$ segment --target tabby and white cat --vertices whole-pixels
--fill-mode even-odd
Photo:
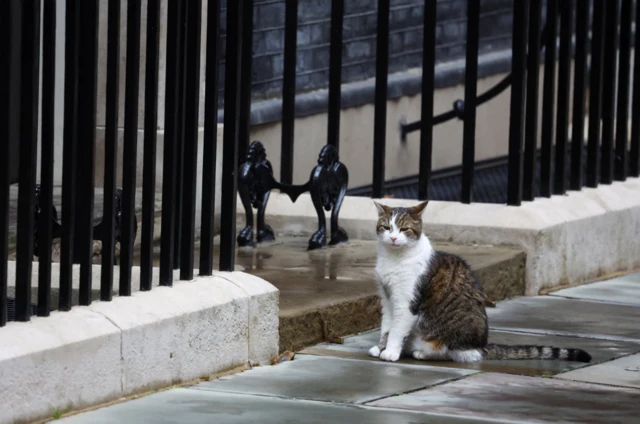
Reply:
[[[485,306],[487,299],[481,286],[466,263],[459,257],[442,252],[434,251],[428,239],[422,232],[422,214],[428,202],[409,208],[392,208],[376,203],[379,214],[377,225],[378,247],[378,257],[375,271],[382,307],[381,338],[379,344],[369,349],[369,355],[387,361],[397,361],[403,353],[420,360],[436,360],[451,359],[457,362],[476,362],[485,359],[561,359],[573,361],[590,362],[591,356],[583,350],[538,346],[514,346],[487,344],[488,334],[488,324]]]

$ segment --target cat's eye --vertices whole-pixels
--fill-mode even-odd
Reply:
[[[390,229],[390,227],[389,226],[385,226],[383,225],[378,227],[379,231],[389,231]]]
[[[403,227],[405,228],[401,228],[400,231],[402,232],[406,232],[410,231],[410,228],[409,228]]]

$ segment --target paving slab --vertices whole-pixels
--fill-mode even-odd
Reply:
[[[565,289],[550,293],[551,296],[579,299],[593,300],[602,302],[640,306],[640,273],[636,273],[613,279],[576,287]]]
[[[277,424],[290,423],[323,424],[329,423],[408,424],[437,423],[464,424],[496,422],[470,417],[465,417],[378,408],[307,401],[303,401],[185,389],[175,389],[131,401],[84,413],[54,421],[63,424],[139,424],[143,423],[166,424],[200,424],[204,423],[227,424]]]
[[[584,300],[568,299],[550,296],[539,296],[535,297],[523,297],[501,302],[494,308],[487,309],[489,320],[490,328],[518,332],[579,336],[583,337],[634,342],[640,342],[640,308],[626,305],[609,304]]]
[[[474,375],[466,379],[400,396],[379,400],[368,405],[417,411],[453,414],[489,419],[503,419],[534,423],[547,422],[588,423],[637,423],[640,415],[640,390],[560,380],[492,373]]]
[[[605,361],[640,351],[640,343],[635,343],[606,340],[557,336],[551,335],[518,333],[499,331],[490,331],[489,343],[516,345],[542,345],[571,348],[582,348],[591,354],[594,362]],[[589,365],[584,363],[558,360],[520,360],[486,361],[480,363],[466,364],[461,364],[450,361],[418,361],[409,357],[404,357],[398,362],[415,365],[427,365],[453,368],[534,376],[548,376]],[[367,352],[374,345],[378,343],[379,337],[379,330],[345,338],[343,344],[324,343],[302,350],[302,354],[325,356],[364,360],[379,361],[379,359],[368,356]]]
[[[630,387],[640,389],[640,354],[635,354],[611,361],[558,375],[556,377],[561,379],[588,382],[618,386]]]
[[[294,360],[271,367],[260,367],[235,375],[196,385],[194,389],[310,400],[349,403],[363,403],[376,399],[426,387],[470,375],[475,371],[364,361],[314,356],[297,355]]]

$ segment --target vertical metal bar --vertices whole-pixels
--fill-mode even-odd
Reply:
[[[39,201],[41,210],[38,225],[38,245],[39,259],[37,316],[49,316],[51,299],[52,222],[54,163],[55,92],[56,35],[56,0],[44,0],[43,13],[42,91],[41,156],[41,188]]]
[[[102,221],[104,229],[102,244],[101,281],[101,290],[100,299],[107,302],[112,300],[115,248],[115,183],[117,164],[118,123],[119,116],[120,52],[120,28],[121,0],[109,0],[108,9],[107,59],[106,90],[106,112],[104,176],[103,213]]]
[[[148,0],[147,9],[146,53],[145,82],[144,133],[143,168],[143,181],[141,229],[141,255],[140,264],[141,270],[140,291],[148,291],[152,289],[153,263],[153,245],[155,213],[156,167],[158,104],[158,79],[159,57],[160,11],[160,0]]]
[[[509,136],[508,183],[507,204],[517,206],[521,204],[522,198],[523,158],[523,144],[525,116],[527,58],[526,54],[527,42],[527,25],[528,1],[522,1],[514,2],[512,73],[512,79]]]
[[[636,119],[640,114],[640,60],[638,50],[640,43],[640,4],[636,3],[635,30],[634,55],[633,92],[632,117],[632,124],[631,139],[630,143],[629,176],[636,177],[640,177],[640,119]]]
[[[586,87],[587,75],[587,46],[589,23],[589,2],[583,1],[577,1],[576,22],[576,34],[574,76],[573,120],[572,125],[571,150],[570,190],[580,190],[583,185],[583,159],[584,139]]]
[[[241,85],[249,82],[241,79],[242,74],[243,14],[247,2],[253,0],[240,0],[228,3],[227,14],[226,55],[224,102],[223,166],[222,173],[220,254],[220,260],[219,267],[221,271],[233,271],[235,266],[237,176],[240,106],[241,100]]]
[[[616,127],[615,160],[614,176],[616,180],[622,181],[626,180],[628,172],[628,164],[627,149],[628,137],[629,101],[631,57],[631,41],[633,0],[622,0],[621,13],[620,34],[618,88],[618,97]]]
[[[373,170],[372,197],[377,198],[383,197],[384,193],[386,133],[387,107],[389,47],[389,34],[390,0],[378,0],[377,23],[376,73],[375,98],[373,154]]]
[[[173,280],[174,247],[175,229],[176,225],[174,205],[177,201],[177,189],[176,185],[177,163],[176,154],[177,150],[180,108],[178,102],[180,95],[180,76],[182,43],[180,39],[180,31],[182,6],[181,2],[187,0],[168,0],[168,7],[166,91],[165,112],[165,129],[163,163],[163,181],[161,231],[160,278],[159,284],[163,286],[172,286]]]
[[[586,185],[593,188],[597,187],[599,181],[600,159],[601,123],[602,105],[602,92],[604,56],[604,26],[606,9],[605,6],[605,0],[594,0],[592,32],[591,59],[591,67],[589,87],[589,109],[588,132],[587,160],[586,171]]]
[[[121,252],[119,292],[120,296],[131,296],[131,270],[133,263],[135,204],[136,182],[137,149],[139,90],[140,53],[141,7],[141,0],[128,0],[127,7],[126,76],[125,97],[124,133],[123,146],[123,188],[121,238]]]
[[[242,81],[244,81],[240,88],[241,92],[240,117],[238,156],[240,162],[244,161],[250,141],[251,96],[252,83],[252,67],[253,45],[253,28],[254,0],[246,2],[243,19],[242,73]]]
[[[569,121],[570,84],[572,29],[572,12],[573,0],[562,0],[560,3],[560,39],[559,60],[558,83],[558,99],[555,159],[554,194],[565,194],[567,187],[567,153]]]
[[[72,304],[72,284],[74,241],[75,236],[76,184],[78,129],[77,113],[78,109],[78,92],[80,44],[79,40],[80,14],[80,0],[66,0],[65,59],[64,138],[63,157],[62,206],[62,227],[59,302],[58,311],[70,311]]]
[[[194,267],[195,216],[196,182],[197,174],[199,107],[201,35],[202,0],[189,0],[189,4],[187,16],[186,51],[187,66],[185,76],[186,83],[185,98],[185,128],[183,189],[182,206],[183,217],[182,222],[180,280],[192,280]]]
[[[545,62],[544,67],[543,103],[542,114],[541,139],[540,172],[540,195],[544,197],[550,197],[552,193],[552,172],[553,150],[554,126],[555,106],[556,52],[558,0],[548,0],[546,14]]]
[[[5,326],[8,318],[7,313],[8,245],[9,203],[10,173],[9,175],[10,162],[9,145],[19,141],[20,133],[20,90],[21,68],[21,46],[22,22],[20,14],[22,1],[18,0],[0,2],[0,45],[4,54],[0,54],[0,137],[3,141],[0,145],[0,327]]]
[[[524,200],[533,201],[535,196],[536,159],[538,134],[538,103],[540,56],[540,36],[541,12],[542,0],[530,0],[527,69],[526,104],[525,143],[524,152],[522,196]]]
[[[176,202],[173,204],[175,217],[174,254],[173,269],[179,269],[181,256],[180,254],[182,217],[183,180],[184,168],[184,152],[185,130],[185,122],[186,64],[186,56],[187,48],[186,41],[187,17],[189,1],[188,0],[181,3],[180,24],[180,33],[179,38],[181,45],[181,52],[179,58],[180,65],[179,69],[178,122],[176,153]]]
[[[618,36],[617,32],[618,22],[618,1],[613,1],[607,0],[606,4],[605,21],[605,45],[603,79],[602,88],[602,131],[601,184],[611,184],[613,181],[613,150],[614,142],[616,95],[615,90],[616,86],[617,68],[617,44]]]
[[[468,0],[467,21],[466,56],[464,113],[463,134],[462,173],[461,202],[468,204],[472,202],[472,191],[475,167],[475,144],[476,110],[479,42],[479,34],[480,0]]]
[[[282,127],[281,150],[281,166],[280,179],[283,184],[292,184],[293,180],[294,137],[295,117],[296,71],[297,32],[298,12],[298,0],[286,0],[285,23],[284,55],[283,90],[282,97]],[[245,159],[241,156],[241,160]]]
[[[328,127],[327,144],[332,145],[339,149],[340,139],[341,90],[342,74],[343,25],[344,19],[344,0],[332,0],[331,5],[331,30],[330,49],[329,82],[328,119]]]
[[[201,275],[211,275],[213,270],[213,240],[215,233],[214,223],[215,201],[215,186],[217,155],[218,98],[218,69],[220,49],[220,0],[210,0],[208,4],[207,17],[207,31],[205,91],[204,119],[203,163],[209,166],[203,166],[202,185],[202,209],[199,271]]]
[[[423,200],[428,199],[429,193],[429,186],[431,178],[432,158],[433,134],[434,91],[435,79],[436,30],[437,2],[433,0],[424,0],[424,6],[423,17],[424,21],[423,30],[423,50],[422,77],[420,147],[418,199]]]
[[[92,285],[93,227],[94,207],[95,151],[97,76],[98,0],[83,0],[80,4],[81,14],[79,33],[81,55],[79,59],[78,92],[78,104],[83,106],[78,108],[78,144],[77,181],[78,179],[76,210],[76,238],[75,245],[80,264],[79,305],[91,305]]]
[[[16,278],[15,317],[16,321],[29,321],[31,314],[31,289],[33,254],[34,211],[35,203],[35,186],[37,159],[38,116],[40,48],[40,0],[22,2],[22,71],[20,121],[19,178],[18,215],[17,221],[18,229],[16,252]]]

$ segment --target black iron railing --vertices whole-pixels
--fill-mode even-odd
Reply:
[[[305,148],[303,140],[294,140],[298,22],[299,10],[306,0],[284,0],[281,166],[279,180],[274,176],[263,145],[250,139],[254,0],[228,1],[224,10],[219,0],[206,0],[207,14],[203,17],[203,0],[148,0],[146,11],[141,0],[108,0],[106,54],[106,99],[97,97],[99,0],[7,0],[0,2],[0,326],[6,325],[10,303],[12,319],[26,322],[34,311],[40,316],[71,309],[76,288],[80,306],[92,303],[92,263],[101,263],[99,300],[110,301],[113,295],[115,264],[119,265],[119,296],[130,296],[133,290],[132,271],[139,248],[140,291],[152,290],[153,265],[159,266],[159,285],[172,286],[176,268],[183,280],[193,279],[199,244],[198,273],[210,276],[214,270],[216,162],[219,72],[224,41],[224,117],[219,250],[219,270],[234,270],[236,245],[254,245],[253,208],[258,209],[257,242],[275,238],[266,221],[268,197],[273,188],[286,193],[294,200],[308,190],[318,215],[319,226],[309,243],[310,250],[349,240],[337,222],[349,179],[346,167],[339,159],[340,143],[345,0],[331,0],[329,55],[327,140],[307,184],[293,185],[294,149]],[[509,139],[506,185],[503,190],[508,204],[517,205],[538,195],[546,197],[640,175],[640,68],[631,60],[632,48],[639,44],[640,8],[635,0],[518,0],[513,2],[512,72],[487,92],[477,95],[482,0],[467,0],[465,95],[450,111],[434,116],[437,26],[440,1],[414,0],[423,10],[423,59],[421,121],[401,124],[402,139],[414,131],[421,131],[417,198],[430,199],[434,126],[457,117],[463,121],[460,201],[473,202],[474,174],[486,165],[476,163],[476,109],[510,87]],[[370,0],[377,6],[375,105],[371,195],[376,198],[385,195],[385,167],[391,2],[387,0]],[[103,208],[95,208],[96,109],[105,100],[104,175]],[[159,89],[165,91],[160,238],[155,235]],[[63,96],[63,163],[54,165],[56,92]],[[147,13],[143,104],[139,104],[142,14]],[[205,83],[202,163],[198,163],[198,136],[201,81]],[[246,227],[236,235],[236,197],[240,193],[248,221]],[[17,215],[10,217],[11,173],[18,166]],[[62,166],[61,210],[54,206],[54,166]],[[142,151],[141,210],[136,214],[136,201],[139,147]],[[57,39],[57,5],[65,3],[64,40]],[[52,274],[53,242],[60,239],[60,275]],[[10,254],[15,256],[15,294],[8,300]],[[198,177],[202,188],[202,218],[197,232],[196,204]],[[56,90],[56,62],[64,61],[64,90]],[[120,42],[122,5],[127,7],[126,46]],[[124,103],[122,157],[118,149],[120,102]],[[544,57],[542,99],[537,98],[541,52]],[[59,278],[59,303],[51,306],[53,278]],[[162,49],[166,50],[166,80],[158,78]],[[38,266],[37,296],[32,300],[32,267]],[[16,219],[15,247],[9,247],[9,223]],[[73,264],[80,264],[79,287],[73,287]],[[12,164],[10,152],[19,143],[19,163]],[[120,76],[120,50],[126,54],[125,74]],[[64,57],[56,57],[56,44],[64,41]],[[167,43],[160,43],[160,28],[167,25]],[[166,22],[160,20],[162,1],[168,9]],[[98,259],[94,251],[94,239],[103,243]],[[332,210],[330,229],[324,219],[324,210]],[[223,9],[226,13],[226,35],[221,35]],[[542,102],[541,126],[538,130],[538,105]],[[587,139],[583,133],[589,101]],[[143,123],[138,122],[139,108],[144,105]],[[124,97],[120,99],[120,79],[125,83]],[[206,39],[201,39],[201,27],[206,22]],[[207,58],[200,56],[204,42]],[[204,78],[199,72],[204,59]]]

